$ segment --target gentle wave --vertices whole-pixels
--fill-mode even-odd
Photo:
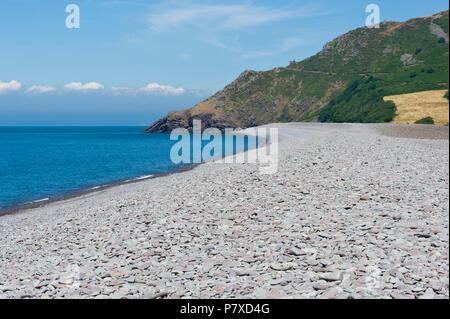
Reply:
[[[128,182],[141,180],[150,178],[154,176],[155,175],[144,175],[146,176],[142,176],[131,179],[125,180],[125,182]]]
[[[45,198],[41,199],[32,201],[32,203],[35,203],[42,202],[50,200],[50,198]]]

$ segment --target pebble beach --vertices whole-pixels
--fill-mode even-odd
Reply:
[[[204,163],[186,171],[114,187],[0,217],[0,298],[319,298],[449,299],[449,151],[448,128],[416,125],[287,123],[269,125],[280,129],[279,164],[276,174],[260,174],[258,165]]]

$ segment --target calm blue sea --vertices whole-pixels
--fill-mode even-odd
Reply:
[[[170,159],[170,150],[176,141],[171,141],[168,134],[141,134],[143,127],[0,127],[0,210],[28,202],[62,196],[71,192],[114,182],[118,182],[143,176],[172,172],[180,168],[180,164],[174,164]]]

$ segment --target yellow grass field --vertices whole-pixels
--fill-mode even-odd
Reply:
[[[444,96],[447,90],[435,90],[431,91],[427,91],[414,93],[389,96],[384,97],[384,101],[393,101],[397,108],[397,115],[391,123],[406,124],[412,124],[421,119],[428,117],[432,117],[436,125],[447,125],[449,122],[449,101]]]

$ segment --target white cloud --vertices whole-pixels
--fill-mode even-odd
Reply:
[[[48,85],[32,85],[34,86],[30,86],[26,91],[28,93],[35,93],[39,94],[52,92],[56,90],[56,88],[52,86]]]
[[[96,82],[89,82],[85,84],[83,84],[80,82],[73,82],[65,85],[64,88],[68,90],[81,91],[99,90],[104,89],[104,86]]]
[[[16,91],[20,90],[22,86],[21,83],[15,80],[13,80],[9,82],[1,82],[0,80],[0,94],[10,91]]]
[[[137,89],[126,87],[111,87],[107,89],[107,92],[115,96],[140,93],[150,94],[171,95],[180,95],[185,93],[185,89],[180,87],[177,88],[169,85],[161,85],[157,83],[150,83],[144,87]],[[102,84],[95,82],[88,82],[83,84],[82,82],[71,82],[63,86],[66,91],[78,91],[83,92],[104,90],[105,88]],[[34,85],[29,87],[24,91],[28,94],[43,94],[58,91],[57,87],[50,85]],[[22,87],[20,82],[14,80],[10,82],[0,82],[0,94],[10,91],[19,91]]]
[[[324,14],[317,10],[317,6],[308,5],[301,8],[278,8],[248,4],[240,5],[193,5],[176,8],[169,8],[153,13],[148,16],[148,24],[151,29],[155,31],[165,31],[188,24],[203,27],[210,29],[239,29],[259,26],[265,24],[294,18],[309,17]]]
[[[138,89],[138,92],[153,94],[175,95],[179,95],[184,93],[186,91],[182,88],[176,88],[171,86],[161,85],[157,83],[151,83],[146,86],[142,88]]]

